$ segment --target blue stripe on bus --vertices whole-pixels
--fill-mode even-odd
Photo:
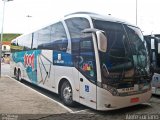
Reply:
[[[59,51],[53,51],[53,63],[54,65],[65,66],[71,66],[69,67],[73,66],[72,55],[68,53]]]

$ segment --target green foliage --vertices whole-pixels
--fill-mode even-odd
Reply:
[[[3,34],[3,40],[1,41],[5,41],[9,42],[17,37],[21,35],[22,34],[14,34],[10,33],[12,34]]]

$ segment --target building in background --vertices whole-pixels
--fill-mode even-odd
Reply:
[[[6,55],[9,56],[10,54],[10,42],[2,42],[2,56]]]
[[[21,35],[22,34],[19,34],[15,33],[17,34],[13,33],[5,33],[7,34],[3,34],[2,47],[2,56],[1,56],[2,58],[2,62],[9,63],[10,63],[10,54],[11,40],[12,40]]]

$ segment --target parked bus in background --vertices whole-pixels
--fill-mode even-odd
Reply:
[[[150,82],[148,56],[142,33],[138,27],[110,16],[104,16],[93,13],[81,12],[66,15],[63,19],[45,27],[26,35],[21,36],[13,40],[11,44],[12,53],[11,72],[18,80],[26,80],[41,87],[59,94],[64,104],[71,106],[76,102],[77,102],[97,110],[112,110],[135,105],[146,102],[151,98],[151,86]]]
[[[144,38],[147,44],[148,51],[149,53],[151,68],[152,75],[153,75],[151,84],[152,86],[152,93],[158,95],[160,95],[160,34],[156,34],[154,35],[145,35]]]

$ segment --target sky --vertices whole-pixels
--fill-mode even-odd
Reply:
[[[3,29],[3,33],[26,33],[35,29],[41,26],[47,25],[47,24],[51,23],[56,20],[64,17],[64,15],[75,12],[81,11],[85,11],[92,12],[105,15],[111,14],[114,17],[122,19],[129,22],[130,23],[136,25],[136,0],[14,0],[5,3],[4,20]],[[160,34],[160,16],[158,13],[160,10],[160,0],[137,0],[137,26],[140,27],[143,32],[143,34]],[[2,25],[3,11],[4,1],[0,0],[0,33],[1,31]],[[26,17],[29,16],[31,17]]]

